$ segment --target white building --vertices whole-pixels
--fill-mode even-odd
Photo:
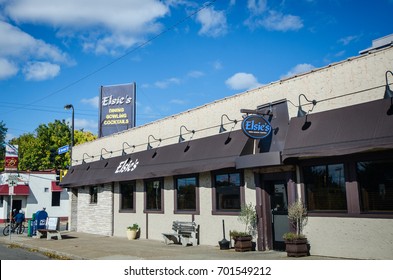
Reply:
[[[126,227],[138,222],[142,229],[141,238],[162,240],[161,233],[171,231],[172,221],[195,221],[200,227],[199,244],[217,245],[222,238],[222,219],[227,230],[244,230],[237,219],[241,205],[251,203],[256,206],[258,217],[258,233],[255,239],[259,250],[282,249],[282,233],[289,229],[286,213],[286,206],[298,198],[303,200],[310,214],[305,231],[311,246],[310,254],[354,258],[393,259],[393,105],[392,98],[383,99],[387,77],[392,84],[393,76],[389,76],[393,66],[393,47],[388,46],[318,69],[279,81],[138,127],[73,147],[73,165],[61,184],[71,189],[71,230],[126,238]],[[271,134],[260,140],[249,139],[241,130],[245,109],[255,110],[266,118],[272,127]],[[298,116],[299,109],[309,113],[305,116]],[[186,140],[179,143],[180,136]]]
[[[67,221],[70,213],[70,207],[69,196],[66,190],[60,187],[56,183],[56,174],[54,171],[46,172],[26,172],[21,171],[12,173],[6,172],[0,174],[0,222],[5,222],[9,216],[11,209],[24,210],[26,219],[32,218],[32,215],[45,207],[47,212],[50,217],[58,217],[63,221]],[[10,175],[17,176],[17,186],[14,187],[14,192],[12,196],[10,194],[8,179]]]

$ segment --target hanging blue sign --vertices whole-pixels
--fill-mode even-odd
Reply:
[[[67,146],[63,146],[59,148],[58,149],[58,153],[59,155],[65,153],[69,151],[69,145],[65,145]]]
[[[242,122],[242,131],[249,137],[255,139],[260,139],[264,138],[270,134],[272,129],[270,124],[263,116],[259,115],[248,115]]]

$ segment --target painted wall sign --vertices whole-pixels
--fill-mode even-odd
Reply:
[[[264,138],[270,134],[272,129],[270,124],[263,116],[259,115],[248,115],[242,122],[242,131],[249,137],[255,139],[260,139]]]

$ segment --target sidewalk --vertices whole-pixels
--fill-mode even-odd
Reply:
[[[129,240],[126,238],[105,236],[76,232],[62,232],[62,240],[40,238],[42,239],[28,237],[25,235],[19,235],[5,236],[0,237],[0,243],[13,244],[28,249],[37,250],[44,253],[49,253],[65,259],[80,260],[288,260],[292,259],[303,260],[337,260],[337,258],[324,257],[320,256],[311,256],[300,258],[288,258],[285,252],[271,251],[235,252],[235,249],[225,250],[220,250],[218,246],[208,246],[204,245],[183,247],[183,246],[174,244],[166,245],[162,242],[153,240]]]

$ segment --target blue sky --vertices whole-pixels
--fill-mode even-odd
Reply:
[[[176,0],[66,0],[0,0],[0,118],[8,129],[8,139],[33,131],[41,124],[46,124],[57,119],[70,121],[71,112],[64,110],[64,105],[71,103],[75,109],[75,127],[97,133],[99,87],[103,86],[136,82],[137,88],[136,124],[141,125],[171,115],[299,73],[304,72],[358,55],[359,51],[370,48],[373,40],[393,33],[391,18],[393,11],[393,0],[356,1],[342,0],[224,0],[208,1]]]

